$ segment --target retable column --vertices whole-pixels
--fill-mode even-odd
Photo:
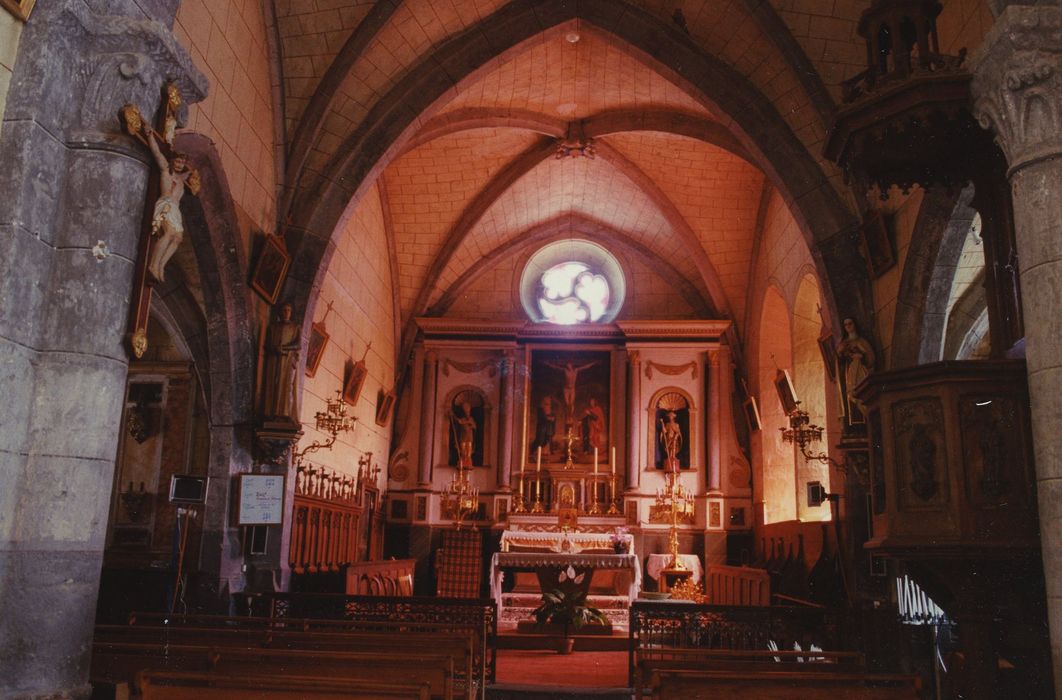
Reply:
[[[431,485],[434,436],[436,388],[438,358],[436,351],[428,349],[425,353],[422,394],[422,420],[419,447],[419,458],[418,481],[420,486],[427,486]]]
[[[1057,214],[1062,208],[1062,7],[1012,5],[1005,8],[982,43],[973,63],[974,114],[984,127],[993,129],[1008,161],[1008,176],[1011,184],[1026,337],[1026,348],[1044,568],[1056,694],[1062,696],[1062,431],[1058,431],[1058,416],[1062,415],[1062,223]]]
[[[708,445],[708,470],[706,484],[708,493],[720,493],[721,475],[722,433],[721,426],[722,416],[720,408],[722,399],[721,394],[722,388],[720,367],[722,348],[718,348],[707,351],[708,369],[708,400],[707,423]]]
[[[640,484],[641,457],[640,452],[640,433],[641,425],[640,414],[642,409],[640,391],[640,378],[641,366],[640,353],[636,350],[631,350],[629,354],[628,409],[628,457],[627,490],[637,489]]]
[[[514,358],[512,351],[505,351],[501,360],[500,405],[499,421],[501,432],[498,460],[497,484],[499,489],[508,491],[511,487],[511,480],[514,404],[513,388]]]

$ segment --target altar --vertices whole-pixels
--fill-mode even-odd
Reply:
[[[537,606],[543,590],[555,585],[563,571],[567,577],[573,572],[580,578],[582,588],[589,594],[589,604],[602,609],[614,627],[626,630],[627,612],[641,589],[641,570],[639,557],[634,553],[633,538],[627,533],[586,532],[566,530],[556,532],[507,530],[501,535],[500,552],[494,554],[491,561],[490,576],[491,595],[498,607],[499,627],[515,627],[523,620],[530,619],[530,610]],[[507,571],[512,578],[513,590],[508,592],[502,589]]]

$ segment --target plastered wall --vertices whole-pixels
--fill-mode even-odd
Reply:
[[[366,193],[346,222],[335,253],[332,257],[315,305],[317,322],[323,320],[330,337],[315,376],[305,379],[301,396],[300,413],[305,433],[299,445],[300,449],[316,440],[326,441],[329,436],[314,430],[314,414],[325,409],[325,398],[334,398],[336,390],[341,389],[350,364],[361,359],[369,342],[373,343],[365,358],[368,374],[357,404],[347,408],[348,414],[358,418],[354,431],[342,434],[332,450],[316,452],[308,457],[309,461],[353,475],[357,473],[357,460],[366,452],[373,452],[373,461],[381,466],[380,484],[385,485],[391,425],[378,426],[375,421],[379,391],[389,391],[393,387],[395,346],[392,285],[383,217],[376,187]],[[325,317],[328,302],[333,302],[333,310]]]

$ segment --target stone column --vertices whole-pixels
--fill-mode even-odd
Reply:
[[[424,368],[422,380],[422,419],[419,448],[418,486],[423,487],[431,486],[435,422],[436,389],[438,357],[434,350],[429,349],[425,353]]]
[[[707,352],[708,370],[708,391],[707,434],[708,438],[706,487],[709,494],[720,493],[720,484],[722,441],[722,416],[720,411],[722,386],[720,379],[721,349],[717,348]]]
[[[641,457],[640,440],[641,423],[640,416],[642,410],[640,386],[641,361],[639,351],[633,349],[629,354],[628,411],[628,457],[627,490],[633,490],[638,488],[640,484]]]
[[[0,136],[0,242],[0,396],[0,573],[0,697],[89,697],[88,666],[127,370],[123,338],[145,199],[149,155],[119,130],[115,113],[126,102],[137,102],[146,114],[154,115],[166,77],[176,78],[187,102],[201,101],[208,85],[168,30],[176,5],[160,3],[152,22],[132,3],[130,15],[93,13],[86,3],[59,0],[39,4],[22,33]],[[119,3],[96,3],[119,14]]]
[[[501,434],[499,442],[497,485],[500,491],[511,491],[511,479],[513,443],[514,400],[513,389],[514,361],[513,351],[505,350],[501,362],[499,423]]]
[[[1062,209],[1062,7],[1009,5],[1003,11],[981,45],[973,65],[974,114],[984,127],[993,129],[1008,162],[1013,202],[1015,228],[1026,335],[1026,348],[1044,568],[1056,694],[1062,696],[1062,431],[1057,430],[1062,408],[1062,222],[1056,214]]]

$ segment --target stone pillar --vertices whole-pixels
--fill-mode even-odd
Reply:
[[[499,423],[501,434],[499,445],[497,483],[499,490],[506,491],[511,489],[511,480],[513,440],[514,400],[513,388],[514,360],[513,351],[505,350],[501,362]]]
[[[435,423],[436,390],[438,357],[434,350],[428,349],[425,354],[422,389],[422,419],[419,448],[419,458],[418,485],[422,487],[430,486],[432,481],[432,469]]]
[[[974,114],[984,127],[993,129],[1006,156],[1013,199],[1015,229],[1026,336],[1026,348],[1044,568],[1056,694],[1062,696],[1062,434],[1057,427],[1062,411],[1062,222],[1056,214],[1062,207],[1062,7],[1007,5],[979,48],[973,67]]]
[[[722,436],[721,394],[722,386],[720,378],[721,348],[717,348],[707,352],[708,370],[708,391],[707,434],[708,438],[706,487],[709,494],[719,493],[721,481],[720,477],[721,471]]]
[[[86,3],[58,0],[39,4],[23,30],[0,137],[0,237],[0,396],[0,568],[0,697],[89,697],[88,665],[127,369],[123,339],[145,198],[149,154],[120,132],[115,113],[126,102],[137,102],[146,114],[154,115],[166,77],[175,78],[188,103],[203,99],[207,82],[167,30],[176,4],[149,21],[138,7],[130,16],[96,14]]]
[[[640,440],[641,423],[640,416],[642,409],[640,392],[641,378],[640,380],[641,369],[640,352],[632,349],[629,353],[628,410],[628,457],[627,490],[633,490],[638,488],[640,484],[641,457]]]

